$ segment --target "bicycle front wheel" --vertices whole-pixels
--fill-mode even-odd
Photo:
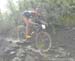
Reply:
[[[36,37],[36,48],[37,48],[43,51],[44,52],[48,51],[49,49],[50,51],[51,45],[51,37],[47,32],[41,31],[43,32],[39,32]]]

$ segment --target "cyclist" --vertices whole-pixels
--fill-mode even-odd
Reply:
[[[23,23],[26,25],[25,36],[26,39],[31,38],[30,32],[31,30],[31,25],[33,22],[31,18],[34,16],[39,16],[41,14],[38,14],[38,12],[34,10],[32,11],[24,11],[23,14]]]

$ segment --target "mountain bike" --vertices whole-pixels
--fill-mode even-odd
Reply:
[[[51,37],[50,34],[46,31],[46,24],[38,24],[38,23],[34,23],[32,25],[33,28],[30,35],[31,35],[31,38],[28,39],[26,40],[31,40],[29,42],[31,42],[31,44],[34,48],[41,50],[44,52],[48,51],[51,48]],[[19,38],[21,42],[22,40],[24,40],[24,35],[25,35],[25,29],[21,28],[21,31],[19,32],[21,36]],[[22,29],[23,29],[23,30]],[[23,31],[24,30],[24,31]]]

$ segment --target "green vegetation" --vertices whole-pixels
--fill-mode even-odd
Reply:
[[[11,33],[14,28],[15,30],[15,26],[16,28],[19,24],[23,24],[22,23],[21,19],[22,21],[21,14],[24,10],[30,9],[30,10],[34,8],[34,7],[38,7],[42,8],[40,9],[42,14],[44,17],[45,21],[49,23],[50,24],[52,25],[48,25],[50,26],[53,25],[51,26],[55,25],[54,26],[58,25],[58,27],[62,25],[63,26],[75,26],[75,0],[20,0],[16,1],[16,2],[15,4],[14,0],[8,0],[8,6],[7,4],[8,8],[8,11],[6,13],[2,13],[0,10],[0,33],[6,32],[7,34],[10,30]]]

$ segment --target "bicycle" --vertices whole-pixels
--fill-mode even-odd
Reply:
[[[44,52],[48,51],[49,49],[50,51],[51,45],[51,36],[47,33],[46,28],[46,24],[42,24],[34,23],[32,25],[34,29],[32,30],[31,35],[32,37],[29,39],[27,39],[31,41],[29,42],[33,42],[30,44],[32,44],[34,48],[41,50]],[[19,32],[23,32],[22,35],[22,37],[26,34],[24,34],[25,32],[26,31],[21,31]],[[21,39],[22,42],[22,38]],[[25,29],[24,28],[24,30],[25,30]],[[24,39],[24,38],[23,37],[23,39]]]

